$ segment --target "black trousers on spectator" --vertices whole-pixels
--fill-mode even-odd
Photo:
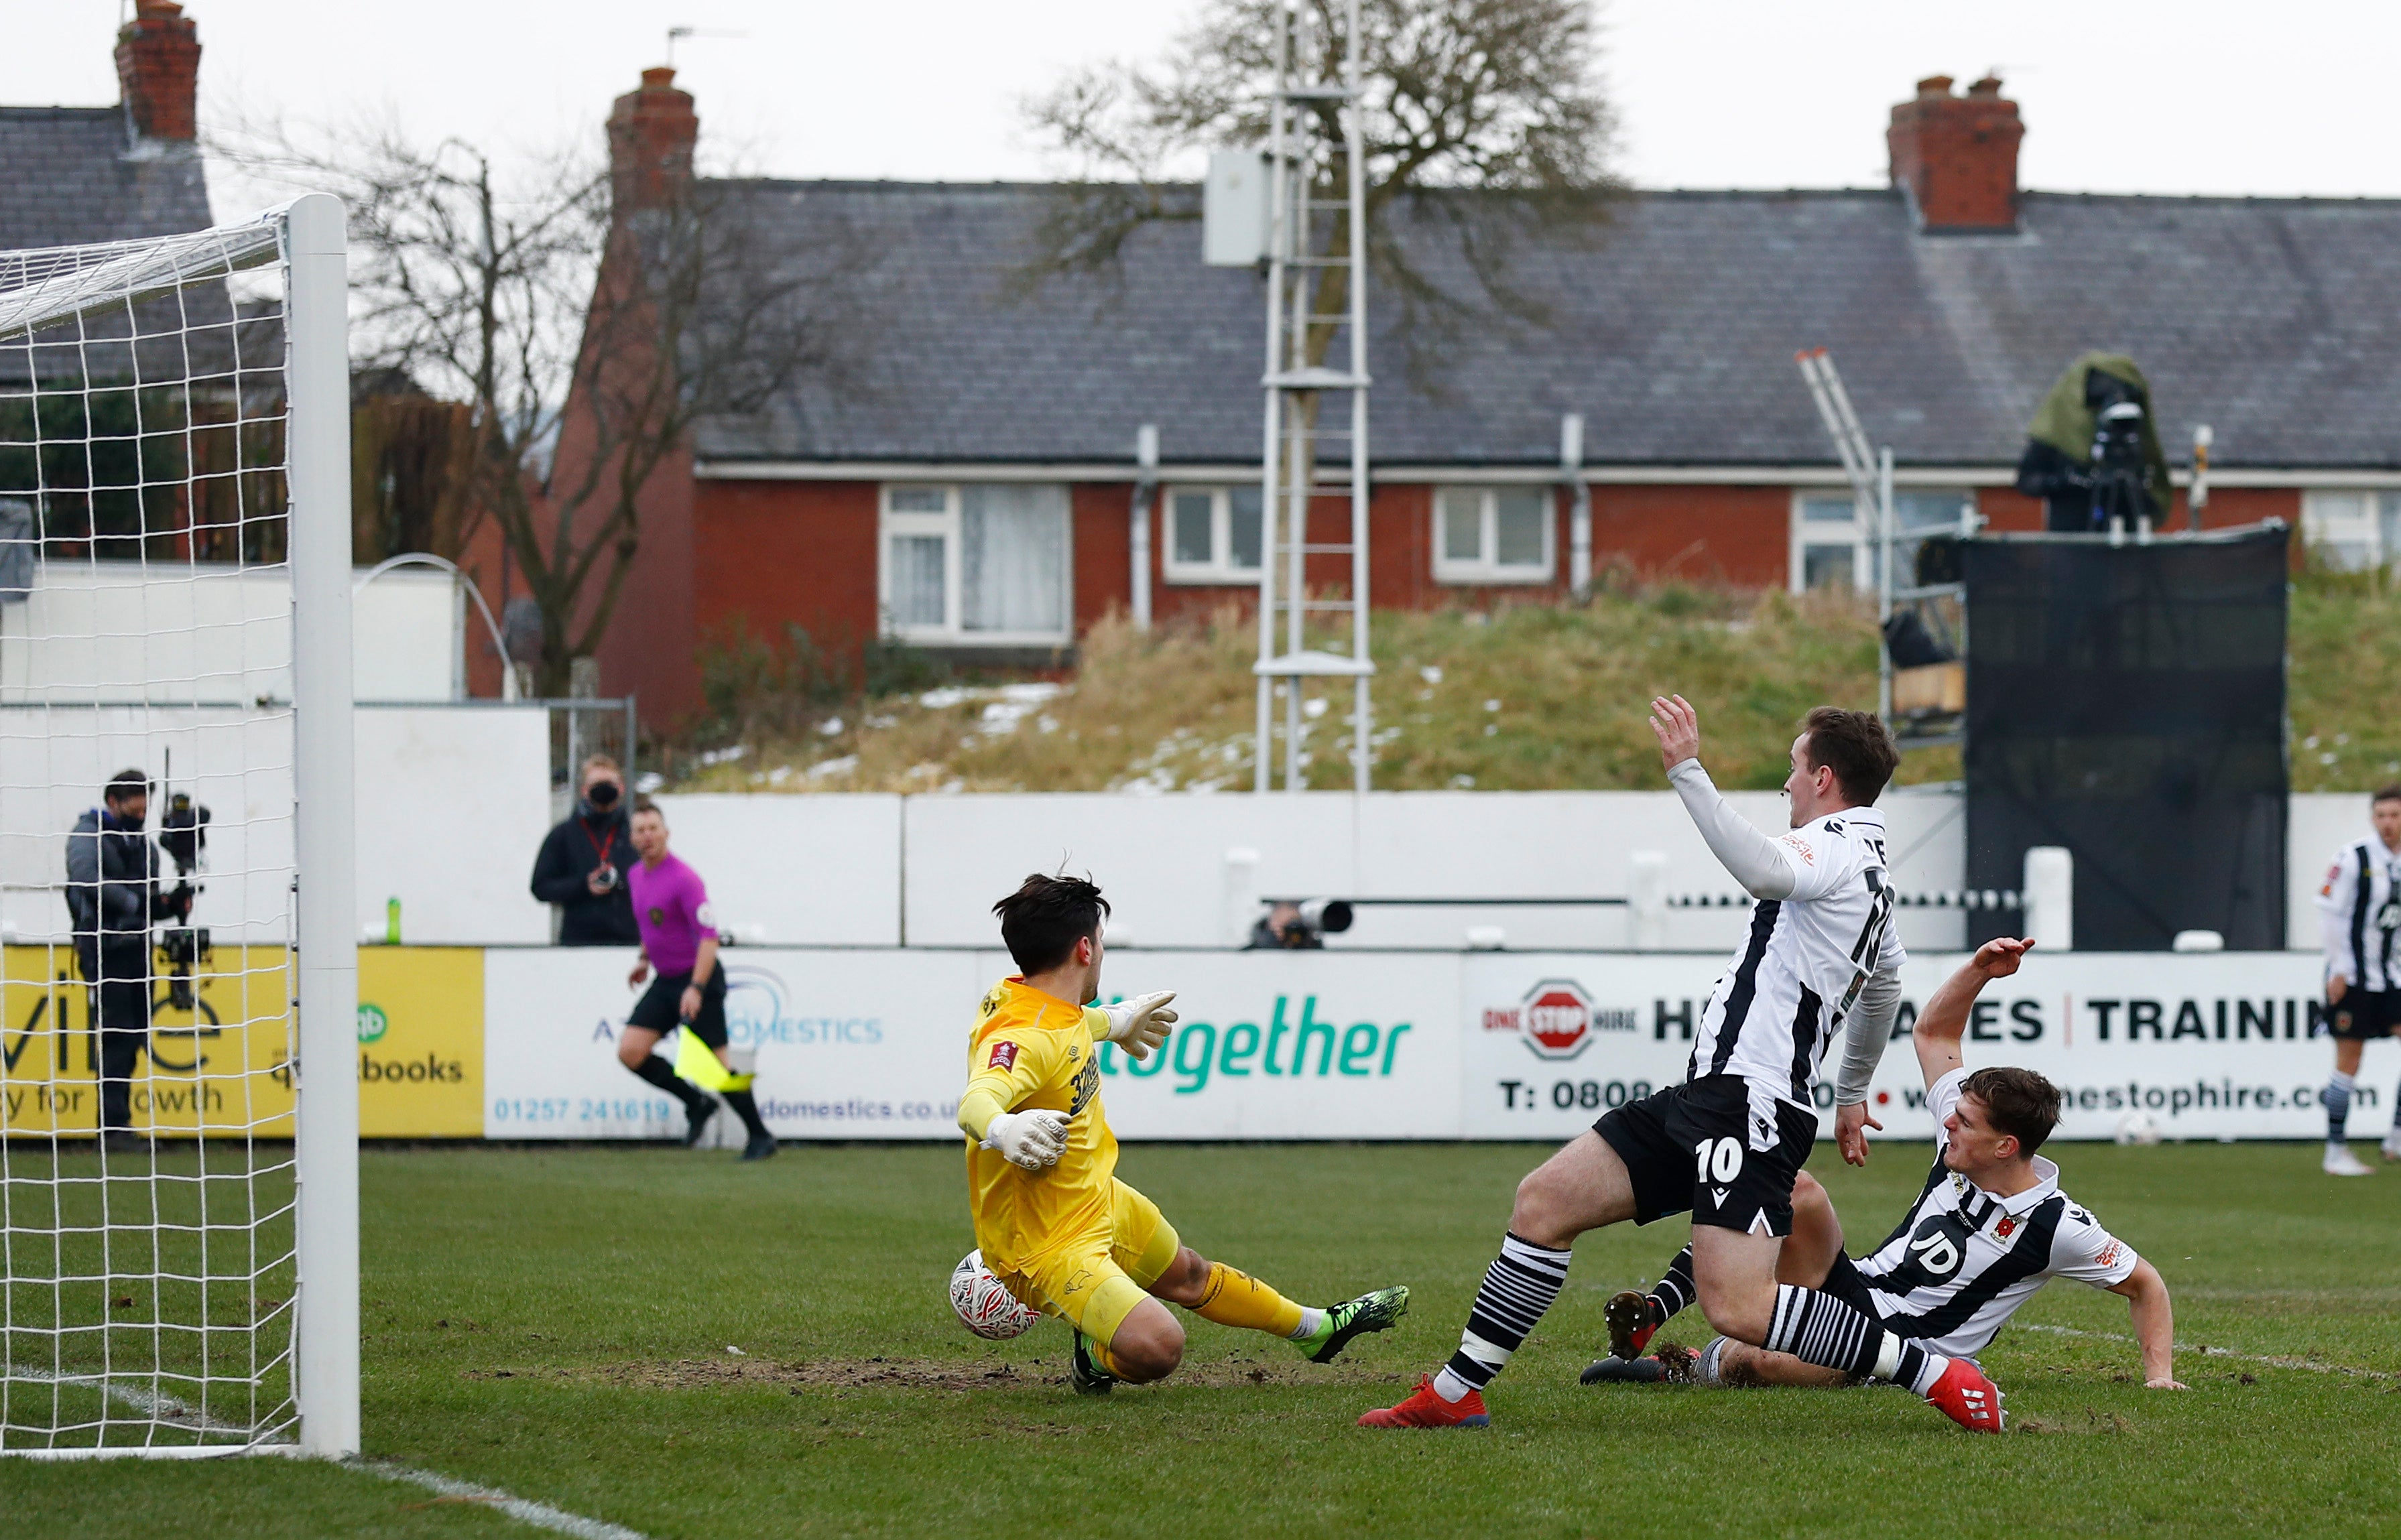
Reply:
[[[92,1024],[100,1041],[100,1126],[103,1132],[130,1130],[130,1082],[137,1063],[149,1042],[151,996],[151,950],[147,934],[137,938],[111,939],[105,946],[80,939],[75,947],[78,966],[87,982]]]

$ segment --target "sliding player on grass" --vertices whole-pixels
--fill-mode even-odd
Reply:
[[[1100,1044],[1117,1043],[1137,1060],[1159,1049],[1170,1033],[1172,991],[1096,1007],[1104,953],[1100,927],[1109,906],[1089,879],[1036,875],[995,906],[1006,945],[1022,974],[996,982],[979,1005],[957,1122],[967,1136],[967,1176],[976,1238],[985,1264],[1022,1302],[1066,1317],[1075,1330],[1071,1384],[1081,1394],[1106,1394],[1118,1379],[1140,1383],[1164,1378],[1181,1363],[1186,1332],[1163,1301],[1221,1324],[1260,1330],[1290,1341],[1311,1362],[1330,1363],[1355,1336],[1390,1328],[1406,1311],[1407,1289],[1390,1288],[1321,1310],[1293,1303],[1264,1284],[1186,1248],[1152,1201],[1114,1177],[1118,1148],[1100,1102]]]
[[[1778,1250],[1791,1228],[1793,1185],[1818,1132],[1810,1088],[1828,1043],[1838,1030],[1883,1048],[1899,1008],[1901,948],[1891,934],[1884,823],[1873,805],[1899,762],[1888,733],[1873,715],[1822,706],[1808,713],[1790,749],[1790,832],[1772,839],[1731,811],[1700,765],[1696,715],[1681,697],[1653,701],[1651,721],[1670,782],[1712,852],[1754,898],[1748,935],[1714,988],[1700,1022],[1686,1082],[1610,1112],[1520,1183],[1501,1254],[1487,1272],[1455,1355],[1401,1404],[1364,1414],[1364,1426],[1458,1428],[1489,1423],[1481,1394],[1545,1314],[1565,1282],[1576,1236],[1605,1225],[1690,1212],[1696,1294],[1713,1327],[1729,1337],[1796,1355],[1818,1366],[1903,1383],[1971,1431],[2000,1431],[2000,1394],[1971,1362],[1929,1354],[1834,1295],[1777,1279]]]
[[[1986,1347],[2013,1313],[2051,1276],[2073,1278],[2127,1297],[2148,1388],[2183,1389],[2173,1374],[2173,1306],[2160,1274],[2060,1191],[2057,1166],[2035,1153],[2057,1124],[2061,1093],[2040,1075],[2012,1067],[1965,1070],[1960,1045],[1974,1001],[1987,981],[2014,974],[2031,940],[1990,941],[1936,991],[1914,1028],[1913,1042],[1928,1087],[1927,1106],[1937,1123],[1936,1157],[1924,1187],[1901,1222],[1872,1254],[1856,1261],[1843,1252],[1840,1223],[1822,1187],[1804,1173],[1795,1186],[1795,1222],[1778,1259],[1778,1281],[1825,1290],[1931,1352],[1968,1360]],[[1605,1306],[1612,1354],[1584,1372],[1586,1383],[1673,1378],[1658,1361],[1639,1356],[1655,1331],[1693,1298],[1690,1248],[1678,1256],[1655,1291],[1618,1293]],[[1691,1377],[1710,1383],[1819,1386],[1855,1383],[1855,1376],[1719,1336],[1689,1366]],[[1845,1057],[1838,1088],[1838,1137],[1845,1161],[1866,1164],[1865,1128],[1877,1127],[1863,1100],[1875,1059]]]

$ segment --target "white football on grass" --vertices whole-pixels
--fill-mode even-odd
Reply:
[[[1039,1319],[1039,1315],[1018,1300],[984,1264],[980,1249],[970,1251],[954,1268],[950,1284],[950,1301],[958,1317],[972,1333],[989,1340],[1007,1340],[1022,1334]]]
[[[2162,1138],[2158,1121],[2147,1111],[2135,1110],[2125,1113],[2117,1124],[2115,1141],[2120,1145],[2158,1145]]]

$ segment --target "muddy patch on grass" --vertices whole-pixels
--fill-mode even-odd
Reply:
[[[959,1392],[1065,1384],[1067,1367],[1063,1359],[955,1361],[918,1359],[842,1358],[786,1361],[731,1357],[620,1363],[571,1369],[472,1369],[460,1371],[467,1381],[557,1380],[656,1388],[778,1386],[793,1389],[880,1387]],[[1297,1384],[1401,1383],[1406,1376],[1356,1366],[1316,1366],[1299,1362],[1231,1358],[1186,1365],[1162,1383],[1225,1388]]]

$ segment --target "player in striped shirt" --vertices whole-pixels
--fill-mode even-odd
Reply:
[[[2075,1279],[2127,1297],[2148,1387],[2175,1390],[2172,1304],[2158,1272],[2060,1191],[2057,1166],[2035,1152],[2058,1121],[2059,1091],[2041,1076],[2015,1067],[1966,1070],[1960,1046],[1972,1004],[1986,981],[2014,974],[2032,942],[2004,938],[1989,942],[1936,991],[1912,1032],[1937,1126],[1935,1163],[1911,1211],[1872,1254],[1855,1261],[1842,1251],[1842,1230],[1822,1187],[1804,1175],[1796,1185],[1794,1227],[1779,1259],[1778,1278],[1826,1291],[1873,1315],[1886,1329],[1950,1358],[1971,1359],[1988,1345],[2015,1310],[2053,1276]],[[1641,1359],[1652,1334],[1693,1297],[1689,1250],[1651,1294],[1620,1292],[1605,1307],[1613,1352],[1584,1372],[1585,1383],[1682,1377],[1732,1384],[1832,1385],[1851,1383],[1852,1375],[1719,1336],[1692,1360]],[[1866,1127],[1878,1127],[1860,1099],[1838,1126],[1845,1160],[1864,1165]],[[1841,1093],[1864,1092],[1864,1079],[1846,1072]]]
[[[1612,1111],[1521,1182],[1500,1255],[1486,1272],[1455,1355],[1399,1404],[1365,1412],[1363,1426],[1450,1429],[1489,1423],[1481,1393],[1516,1352],[1561,1291],[1578,1235],[1610,1224],[1691,1213],[1695,1293],[1714,1326],[1728,1335],[1837,1370],[1902,1383],[1970,1431],[2001,1431],[2000,1394],[1971,1362],[1928,1352],[1847,1300],[1777,1277],[1783,1238],[1792,1231],[1794,1185],[1818,1130],[1810,1092],[1828,1045],[1838,1034],[1882,1053],[1899,1008],[1900,948],[1891,933],[1884,824],[1873,806],[1899,761],[1884,724],[1872,714],[1821,705],[1809,713],[1790,748],[1790,831],[1772,838],[1732,811],[1700,765],[1697,715],[1681,696],[1653,700],[1651,719],[1669,782],[1712,852],[1754,899],[1747,934],[1704,1008],[1687,1082]]]
[[[2396,957],[2395,931],[2401,931],[2401,783],[2380,789],[2371,802],[2372,837],[2339,851],[2317,897],[2322,919],[2329,1024],[2335,1045],[2335,1070],[2323,1095],[2328,1128],[2322,1167],[2327,1175],[2353,1177],[2371,1174],[2345,1143],[2348,1117],[2365,1043],[2401,1030],[2401,957]],[[2401,1161],[2401,1092],[2396,1093],[2394,1123],[2381,1145],[2386,1161]]]

